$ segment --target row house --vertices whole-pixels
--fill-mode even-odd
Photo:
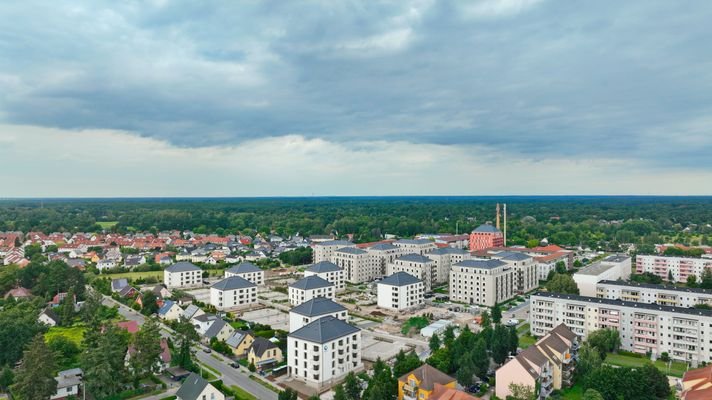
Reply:
[[[677,287],[679,286],[648,284],[615,280],[605,280],[600,282],[596,286],[596,297],[600,298],[609,299],[665,305],[669,306],[690,308],[699,305],[706,305],[712,307],[712,290],[699,288]]]

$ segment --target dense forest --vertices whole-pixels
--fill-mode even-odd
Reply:
[[[695,245],[710,243],[712,233],[712,197],[638,197],[634,196],[606,197],[523,196],[519,197],[358,197],[195,199],[46,199],[0,200],[0,230],[90,232],[105,229],[117,232],[139,231],[192,230],[197,233],[273,233],[283,235],[335,234],[341,236],[352,233],[357,242],[379,240],[385,233],[406,237],[421,233],[451,232],[468,232],[480,224],[495,219],[495,203],[508,203],[508,244],[526,244],[544,238],[556,244],[613,247],[621,243],[660,243],[666,240]]]

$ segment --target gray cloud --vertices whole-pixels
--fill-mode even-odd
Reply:
[[[190,2],[73,2],[67,5],[21,2],[0,4],[3,28],[0,32],[0,118],[6,123],[75,129],[120,129],[186,146],[230,145],[253,139],[294,134],[344,143],[378,140],[451,145],[480,145],[535,159],[563,154],[585,157],[637,158],[651,165],[712,168],[712,128],[703,122],[712,109],[712,54],[708,50],[712,5],[703,2],[615,1],[582,2],[509,0],[487,0],[465,6],[456,1],[366,2]],[[696,140],[679,140],[689,135]]]

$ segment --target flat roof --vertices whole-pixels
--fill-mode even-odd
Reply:
[[[653,311],[662,311],[689,315],[694,316],[699,316],[712,317],[712,310],[678,307],[660,305],[652,303],[643,303],[593,297],[570,294],[565,294],[549,292],[535,292],[532,296],[556,299],[561,299],[585,302],[596,305],[595,304],[616,306],[641,309]]]
[[[596,262],[596,263],[589,265],[575,273],[574,275],[589,275],[596,276],[608,270],[616,267],[615,265],[605,264],[599,263],[601,262]]]
[[[632,282],[613,280],[603,280],[597,283],[600,284],[611,285],[618,286],[636,288],[644,288],[658,290],[664,290],[681,292],[692,293],[696,293],[712,295],[712,289],[706,289],[698,288],[680,287],[671,285],[655,284]]]

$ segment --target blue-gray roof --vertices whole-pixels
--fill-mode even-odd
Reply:
[[[473,230],[473,232],[482,233],[493,233],[502,232],[494,226],[493,226],[489,224],[482,224]]]
[[[435,249],[429,253],[428,254],[440,255],[451,254],[466,254],[467,252],[468,251],[458,248],[451,247],[447,246],[449,247],[444,247]]]
[[[425,256],[419,254],[411,253],[412,254],[407,254],[397,258],[394,260],[397,261],[413,262],[420,263],[427,263],[432,262],[434,261]]]
[[[513,251],[504,251],[499,253],[498,252],[495,256],[500,258],[500,259],[512,261],[523,261],[529,259],[533,258],[532,257],[528,255],[521,252]]]
[[[318,319],[295,331],[288,335],[291,337],[316,343],[324,344],[339,338],[359,332],[360,329],[332,316],[327,316]]]
[[[175,304],[176,303],[171,300],[165,300],[162,307],[158,310],[158,314],[161,315],[165,315]]]
[[[297,306],[291,309],[290,313],[292,312],[309,317],[334,313],[344,311],[346,310],[346,308],[330,299],[323,297],[316,297]]]
[[[221,319],[216,319],[210,326],[206,331],[204,336],[208,338],[211,338],[216,337],[223,328],[224,327],[228,325],[225,321]]]
[[[337,250],[337,252],[352,254],[363,254],[367,253],[367,252],[358,248],[352,247],[345,247]]]
[[[259,272],[263,271],[260,268],[253,264],[249,262],[243,262],[225,271],[232,273],[237,274],[250,273]]]
[[[390,243],[379,243],[374,245],[369,248],[371,250],[383,251],[397,249],[398,247]]]
[[[492,269],[508,265],[506,263],[500,260],[490,259],[485,260],[477,259],[474,260],[465,260],[457,263],[453,266],[469,267],[471,268],[488,269]]]
[[[211,288],[214,288],[218,290],[232,290],[243,289],[257,286],[255,284],[241,277],[237,276],[231,276],[220,281],[212,285]]]
[[[393,286],[404,286],[414,284],[421,282],[421,280],[405,272],[401,271],[389,276],[381,280],[378,284],[383,284]]]
[[[195,373],[191,373],[185,380],[182,385],[176,393],[176,396],[182,400],[197,400],[198,398],[209,384],[209,382]]]
[[[329,241],[321,242],[316,244],[315,246],[348,246],[353,245],[353,243],[349,241],[341,240],[331,240]]]
[[[428,239],[402,239],[395,242],[397,244],[410,244],[419,245],[424,244],[433,243],[433,241]]]
[[[304,290],[318,289],[319,288],[333,286],[332,283],[316,275],[305,277],[289,285],[290,288],[294,288]]]
[[[341,271],[341,268],[331,262],[327,261],[323,261],[312,265],[305,270],[310,272],[317,273],[334,272]]]
[[[166,268],[165,267],[165,271],[172,272],[181,272],[196,271],[200,271],[201,269],[195,265],[189,262],[179,262],[177,263],[172,265]]]

